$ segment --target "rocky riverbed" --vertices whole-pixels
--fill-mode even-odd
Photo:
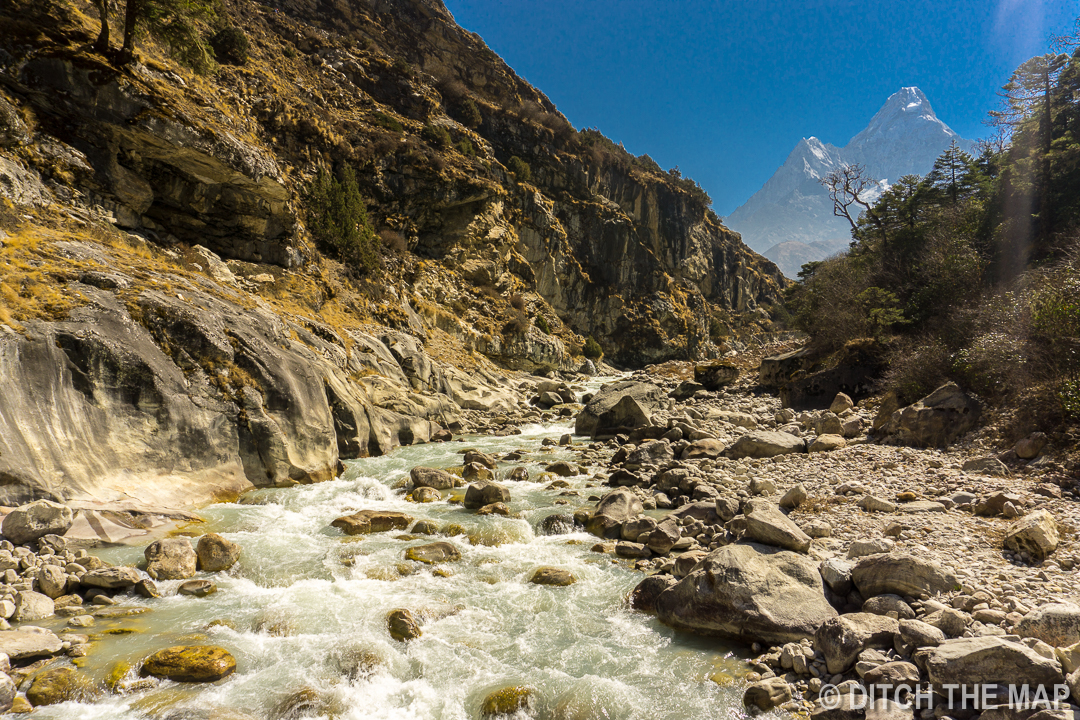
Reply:
[[[767,710],[836,718],[997,716],[938,696],[913,709],[880,700],[864,709],[832,692],[906,682],[915,693],[945,684],[1070,686],[1074,703],[1080,694],[1080,586],[1075,531],[1077,490],[1042,453],[1043,438],[1033,436],[1005,454],[992,455],[976,434],[962,438],[949,451],[889,445],[902,418],[907,436],[946,427],[963,391],[946,387],[949,403],[926,402],[896,413],[857,406],[841,395],[828,408],[796,414],[719,362],[695,374],[652,371],[610,380],[537,380],[530,385],[531,408],[501,413],[469,411],[462,421],[482,433],[398,449],[384,457],[350,461],[338,480],[308,486],[259,490],[198,512],[198,521],[150,543],[89,549],[77,532],[82,512],[43,500],[7,513],[3,531],[0,648],[8,657],[0,700],[41,717],[199,718],[410,717],[695,718]]]

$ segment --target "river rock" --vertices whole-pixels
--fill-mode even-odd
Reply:
[[[55,599],[64,595],[68,582],[68,578],[63,569],[55,565],[46,565],[42,567],[37,579],[37,584],[41,593],[55,600]]]
[[[409,497],[411,501],[422,504],[440,501],[442,498],[440,491],[430,487],[418,487],[410,493]]]
[[[846,447],[847,442],[841,434],[820,434],[810,444],[807,449],[808,453],[829,452]]]
[[[545,566],[537,569],[530,578],[531,583],[540,585],[561,586],[568,586],[576,582],[574,575],[568,571],[560,568]]]
[[[446,490],[454,488],[454,477],[444,470],[426,467],[415,467],[410,472],[410,479],[414,488],[429,487],[438,490]]]
[[[694,381],[710,391],[715,391],[725,386],[733,383],[738,379],[740,372],[737,366],[727,362],[714,362],[694,365]]]
[[[745,515],[745,528],[743,536],[746,540],[804,553],[810,549],[811,539],[795,523],[788,518],[774,505],[767,501],[751,501]]]
[[[336,518],[330,526],[340,529],[347,535],[354,535],[384,532],[395,530],[404,530],[412,523],[413,518],[401,512],[368,510],[363,510],[352,515]]]
[[[153,580],[173,580],[190,578],[195,575],[197,567],[197,556],[188,537],[174,537],[157,540],[146,548],[144,553],[147,563],[147,573]]]
[[[478,463],[469,463],[463,466],[462,473],[462,477],[465,482],[484,481],[493,481],[495,477],[494,471]]]
[[[888,685],[894,687],[905,684],[913,689],[919,680],[919,670],[913,663],[902,661],[893,661],[878,666],[867,671],[863,676],[863,683],[880,687]]]
[[[885,594],[918,597],[924,593],[932,595],[951,591],[959,587],[959,581],[953,573],[932,561],[904,553],[883,553],[860,558],[852,570],[852,578],[856,587],[864,598]]]
[[[479,481],[468,486],[464,498],[463,504],[465,508],[475,510],[491,504],[501,502],[508,505],[511,501],[510,491],[504,486],[491,481]]]
[[[984,457],[971,459],[964,462],[961,468],[962,472],[994,477],[1008,477],[1009,473],[1008,468],[1005,464],[995,457]]]
[[[1014,632],[1022,637],[1038,638],[1052,647],[1065,648],[1080,642],[1080,607],[1072,603],[1064,602],[1045,605],[1028,612],[1015,627]]]
[[[742,436],[731,445],[724,453],[729,457],[735,459],[748,458],[768,458],[785,454],[806,452],[806,445],[804,440],[784,432],[770,431],[753,431]]]
[[[406,642],[417,638],[422,635],[422,631],[414,615],[408,609],[397,609],[389,613],[387,617],[388,630],[392,638],[401,642]]]
[[[451,543],[444,541],[438,541],[433,543],[408,548],[405,553],[405,559],[428,564],[435,564],[460,560],[461,556],[460,551]]]
[[[196,549],[198,570],[205,572],[217,572],[229,570],[238,560],[241,553],[241,547],[236,543],[230,541],[216,533],[208,533],[200,537]]]
[[[898,621],[887,617],[865,613],[852,613],[830,618],[817,628],[814,638],[814,648],[824,655],[828,671],[833,674],[846,672],[854,665],[860,653],[867,648],[887,649],[893,647],[895,635],[898,631]]]
[[[790,509],[796,508],[808,499],[808,493],[801,482],[787,491],[781,498],[778,505],[783,508]]]
[[[539,526],[540,533],[544,535],[552,535],[565,534],[573,532],[575,527],[574,517],[570,515],[558,513],[546,516],[540,523]]]
[[[586,522],[586,530],[599,537],[615,539],[621,536],[621,525],[627,521],[635,518],[643,513],[643,505],[641,501],[631,490],[624,488],[617,488],[605,495],[598,503],[592,514]]]
[[[918,447],[938,447],[950,445],[961,436],[976,426],[981,412],[981,403],[967,395],[954,383],[949,382],[916,403],[895,412],[880,428],[881,435],[890,442]]]
[[[177,588],[177,594],[196,597],[205,597],[216,592],[217,588],[213,582],[205,579],[197,579],[184,582]]]
[[[651,465],[658,466],[663,465],[673,460],[674,454],[671,443],[666,438],[645,443],[629,454],[624,463],[624,467],[628,470],[637,470],[644,466]]]
[[[494,470],[498,467],[495,458],[489,454],[473,450],[471,450],[464,453],[463,462],[465,465],[472,464],[478,464],[490,470]]]
[[[783,677],[773,677],[752,683],[745,690],[743,696],[743,703],[748,708],[764,711],[769,711],[791,700],[792,696],[791,687]]]
[[[60,653],[63,649],[63,643],[54,633],[46,629],[30,626],[26,626],[15,630],[0,631],[0,652],[7,656],[11,661],[23,661],[46,657],[51,657]]]
[[[572,463],[564,461],[557,461],[549,465],[545,468],[546,472],[550,472],[561,477],[570,477],[582,474],[581,468]]]
[[[1017,686],[1027,684],[1033,688],[1039,685],[1045,686],[1049,697],[1053,697],[1053,685],[1062,683],[1063,678],[1060,664],[1056,660],[1045,657],[1024,645],[997,637],[984,636],[946,640],[931,651],[926,660],[926,671],[931,682],[938,686],[953,683],[969,686],[998,684]]]
[[[17,694],[17,687],[14,681],[6,674],[0,672],[0,713],[5,713],[12,710],[14,705]],[[18,710],[20,713],[30,711],[30,708]]]
[[[862,607],[862,612],[880,615],[887,615],[891,612],[896,612],[898,620],[913,619],[917,616],[910,606],[899,596],[891,594],[885,594],[866,599]]]
[[[16,545],[24,545],[50,534],[62,536],[69,530],[73,522],[73,511],[66,506],[49,500],[42,499],[17,507],[5,516],[0,528],[4,538]]]
[[[853,582],[851,578],[852,565],[849,561],[836,557],[824,560],[820,567],[820,573],[825,583],[833,592],[842,597],[847,596],[853,588]]]
[[[725,449],[725,445],[721,440],[710,438],[706,438],[691,442],[682,452],[680,456],[682,460],[715,459],[720,457]]]
[[[1007,530],[1004,542],[1004,547],[1017,552],[1024,552],[1034,559],[1039,560],[1044,559],[1055,551],[1060,541],[1057,525],[1052,515],[1045,508],[1033,512],[1017,521]]]
[[[828,410],[838,416],[854,408],[854,403],[851,397],[844,393],[841,392],[836,395]]]
[[[136,569],[128,567],[107,567],[89,571],[84,574],[80,580],[82,584],[87,586],[108,589],[124,589],[132,587],[141,581],[142,577]]]
[[[45,619],[53,616],[55,612],[55,605],[53,599],[43,594],[30,591],[19,591],[14,596],[15,612],[12,619],[20,622],[24,622]]]
[[[493,692],[487,695],[481,705],[480,718],[491,718],[509,716],[518,716],[519,713],[528,715],[534,701],[534,693],[532,689],[522,686],[511,686]]]
[[[577,416],[575,423],[575,434],[603,439],[650,424],[649,415],[661,406],[668,399],[662,389],[652,384],[629,381],[623,381],[606,386],[596,393]],[[624,398],[630,398],[633,402],[622,403]]]
[[[656,574],[644,578],[631,592],[628,598],[628,604],[632,609],[651,614],[656,614],[656,600],[662,592],[677,583],[677,579],[669,575]]]
[[[660,620],[672,627],[749,642],[780,644],[810,638],[821,624],[837,614],[826,600],[817,564],[800,554],[755,543],[740,543],[722,547],[710,553],[680,582],[661,593],[657,601],[657,614]]]
[[[71,667],[47,668],[36,674],[26,693],[27,700],[35,707],[57,704],[68,701],[88,701],[93,699],[99,694],[93,683],[86,675]]]
[[[236,668],[236,661],[228,651],[220,646],[174,646],[158,651],[145,660],[142,669],[142,674],[181,682],[214,682],[232,674]]]
[[[1011,503],[1015,506],[1021,502],[1021,498],[1017,494],[1002,492],[996,492],[976,503],[973,509],[975,515],[987,517],[997,516],[1002,514],[1006,504]]]

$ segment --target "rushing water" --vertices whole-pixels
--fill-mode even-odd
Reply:
[[[162,600],[126,599],[124,605],[148,604],[152,612],[118,620],[100,620],[88,631],[96,640],[80,667],[102,683],[117,660],[135,663],[161,647],[190,643],[222,645],[237,658],[237,673],[212,686],[166,683],[126,695],[109,695],[93,704],[68,703],[36,711],[34,718],[162,718],[179,709],[192,709],[191,717],[229,717],[229,709],[268,719],[282,700],[302,689],[313,690],[325,704],[321,718],[473,719],[488,692],[513,684],[534,688],[540,718],[674,720],[714,718],[742,714],[738,685],[717,684],[712,677],[737,675],[743,666],[729,645],[672,632],[651,617],[625,609],[625,596],[643,576],[624,561],[589,551],[596,539],[584,533],[544,537],[535,528],[551,512],[569,512],[603,490],[585,475],[567,479],[580,498],[535,482],[508,482],[515,518],[479,515],[449,503],[413,504],[392,489],[415,465],[458,466],[465,447],[502,454],[518,448],[530,451],[523,463],[534,477],[543,470],[539,462],[573,458],[564,448],[541,448],[540,440],[573,431],[567,423],[527,426],[521,435],[401,448],[386,456],[350,462],[341,479],[317,485],[252,493],[242,503],[205,507],[197,533],[216,531],[244,547],[241,561],[231,572],[212,575],[219,592],[202,599],[175,595],[179,582],[161,582]],[[466,535],[398,539],[401,531],[348,538],[329,526],[332,519],[362,509],[387,509],[464,528]],[[405,548],[437,540],[450,540],[462,552],[462,560],[434,568],[404,561]],[[389,638],[385,616],[398,607],[424,613],[423,636],[405,645]],[[578,581],[570,587],[544,587],[527,582],[541,564],[572,570]],[[110,562],[137,563],[141,548],[113,548],[99,554]],[[372,661],[363,673],[348,672],[359,655]],[[512,465],[500,464],[500,475]]]

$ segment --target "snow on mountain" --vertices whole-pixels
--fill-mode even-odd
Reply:
[[[890,97],[865,128],[840,149],[815,137],[805,138],[798,143],[784,163],[757,193],[725,219],[725,225],[741,234],[747,245],[777,263],[786,275],[794,278],[803,262],[823,258],[848,244],[851,226],[833,215],[831,199],[818,181],[831,171],[846,164],[863,164],[870,176],[880,180],[880,190],[903,175],[929,173],[935,159],[955,140],[967,150],[972,143],[961,138],[937,117],[924,93],[916,87],[905,87]]]

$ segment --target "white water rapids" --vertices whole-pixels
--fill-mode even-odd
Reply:
[[[358,719],[474,720],[487,693],[509,685],[527,685],[535,691],[537,717],[570,720],[689,720],[743,715],[738,684],[720,685],[709,678],[718,672],[736,677],[742,665],[732,647],[717,640],[675,633],[649,616],[626,609],[625,596],[643,576],[626,561],[589,551],[597,539],[584,533],[548,536],[537,533],[538,522],[553,512],[569,513],[605,490],[585,475],[567,479],[580,498],[535,482],[508,482],[515,518],[479,515],[447,502],[416,504],[390,489],[415,466],[460,466],[463,448],[501,454],[520,448],[530,452],[521,463],[500,463],[499,478],[516,464],[525,464],[534,478],[543,470],[539,462],[574,458],[563,448],[541,448],[540,440],[573,431],[567,423],[526,426],[520,436],[468,437],[465,441],[400,448],[386,456],[349,462],[342,478],[313,486],[257,491],[240,504],[216,504],[199,512],[207,523],[191,528],[197,533],[216,531],[243,547],[240,563],[228,573],[204,575],[218,584],[218,592],[203,599],[175,595],[179,582],[161,582],[162,600],[123,599],[125,605],[149,605],[151,613],[98,623],[85,631],[97,639],[80,667],[100,682],[118,659],[135,663],[160,648],[184,643],[225,646],[237,659],[237,673],[213,685],[167,683],[127,695],[108,694],[95,703],[68,703],[36,710],[34,718],[92,719],[231,718],[230,710],[246,712],[246,717],[269,718],[285,698],[306,687],[325,701],[322,717]],[[386,509],[465,528],[466,535],[396,539],[402,531],[345,538],[330,522],[361,509]],[[406,547],[446,539],[462,552],[462,560],[433,568],[404,561]],[[398,607],[426,613],[422,637],[405,644],[389,638],[386,615]],[[569,569],[578,580],[570,587],[537,586],[527,581],[542,564]],[[343,669],[358,652],[377,659],[374,671],[351,678]],[[134,564],[141,559],[142,547],[98,551],[110,562]]]

